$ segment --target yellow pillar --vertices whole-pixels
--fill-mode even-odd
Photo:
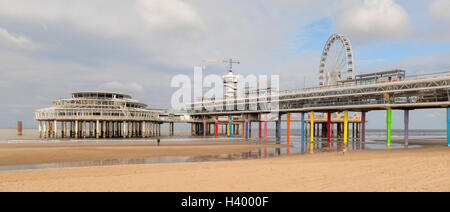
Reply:
[[[347,143],[348,131],[348,111],[344,111],[344,143]]]
[[[310,126],[311,130],[310,137],[310,141],[313,142],[314,140],[314,112],[311,112],[310,119]]]

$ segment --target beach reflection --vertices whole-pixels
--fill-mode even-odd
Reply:
[[[186,156],[174,156],[154,157],[144,158],[122,159],[96,160],[92,161],[70,162],[63,162],[43,164],[20,165],[10,166],[0,166],[0,170],[12,170],[35,169],[55,168],[76,167],[101,166],[127,165],[132,164],[152,164],[173,163],[196,162],[230,161],[235,160],[240,160],[257,159],[278,157],[307,154],[316,154],[326,152],[340,152],[344,153],[350,151],[354,151],[368,149],[385,149],[406,148],[400,144],[391,144],[388,148],[385,144],[377,142],[369,142],[363,143],[356,140],[351,140],[346,143],[340,140],[335,140],[329,143],[325,141],[318,140],[313,142],[291,142],[289,146],[281,145],[279,148],[275,147],[270,147],[258,148],[252,151],[239,153],[229,154],[208,155]],[[408,148],[421,147],[417,145],[409,145]]]

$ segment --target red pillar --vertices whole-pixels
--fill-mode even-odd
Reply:
[[[262,129],[262,123],[263,122],[259,121],[259,140],[263,139],[262,138],[262,131],[261,133]]]
[[[327,117],[327,139],[329,145],[331,142],[331,114],[332,113],[328,112]]]

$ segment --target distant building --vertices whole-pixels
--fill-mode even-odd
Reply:
[[[73,92],[71,98],[53,101],[53,107],[35,110],[35,118],[39,123],[39,133],[41,138],[57,138],[59,134],[63,138],[67,137],[74,138],[120,138],[160,136],[160,124],[158,111],[147,109],[147,105],[131,98],[131,96],[123,94],[108,92],[95,91],[91,92]],[[58,130],[58,123],[60,127]]]

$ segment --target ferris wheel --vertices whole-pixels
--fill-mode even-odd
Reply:
[[[349,41],[346,36],[339,34],[333,34],[328,40],[323,50],[320,64],[319,73],[319,86],[326,86],[337,85],[339,81],[350,80],[354,78],[354,74],[353,55],[351,45]]]

